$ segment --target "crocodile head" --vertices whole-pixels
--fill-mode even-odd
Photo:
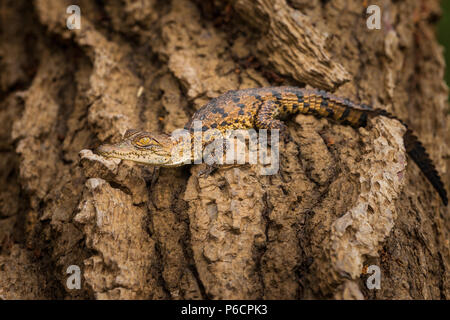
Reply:
[[[190,154],[180,152],[184,150],[181,145],[183,140],[176,139],[170,135],[162,133],[152,133],[133,129],[129,129],[124,135],[122,141],[116,144],[105,144],[98,147],[94,152],[108,158],[117,158],[154,166],[173,167],[184,165],[186,158],[190,160]]]

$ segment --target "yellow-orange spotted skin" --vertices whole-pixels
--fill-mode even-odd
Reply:
[[[184,128],[193,133],[195,126],[195,121],[201,121],[201,131],[216,129],[223,133],[232,129],[279,129],[282,133],[286,133],[286,126],[281,120],[290,115],[300,113],[313,115],[317,117],[325,117],[341,124],[356,127],[365,127],[369,117],[384,116],[397,119],[405,125],[402,121],[384,110],[371,108],[363,104],[356,104],[350,101],[321,90],[285,86],[283,87],[273,87],[259,88],[230,91],[219,97],[211,100],[196,112]],[[171,152],[175,146],[182,149],[187,142],[183,140],[175,140],[166,134],[152,133],[136,130],[128,130],[121,142],[115,145],[102,145],[97,152],[105,156],[119,158],[157,166],[179,166],[186,163],[184,158],[176,153],[171,158]],[[428,155],[422,145],[409,129],[404,137],[405,145],[407,151],[440,195],[445,205],[448,203],[447,194],[443,184]],[[203,141],[204,145],[211,141]],[[186,148],[193,148],[189,144]]]

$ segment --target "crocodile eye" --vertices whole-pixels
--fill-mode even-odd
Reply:
[[[152,140],[148,137],[145,137],[141,138],[134,143],[138,146],[143,147],[150,145],[151,141]]]

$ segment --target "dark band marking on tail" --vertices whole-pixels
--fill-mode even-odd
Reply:
[[[358,121],[360,126],[363,127],[365,127],[367,124],[368,113],[367,112],[363,112],[363,114],[362,112]]]
[[[345,120],[348,116],[350,114],[350,110],[352,110],[348,107],[347,106],[339,119],[340,120]]]

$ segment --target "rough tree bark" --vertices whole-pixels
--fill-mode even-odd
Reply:
[[[295,116],[288,124],[293,140],[281,149],[281,169],[275,176],[260,176],[258,166],[246,165],[220,169],[209,177],[197,176],[203,165],[168,169],[140,166],[124,161],[105,160],[89,151],[103,141],[117,141],[128,127],[170,132],[182,126],[204,102],[229,90],[270,85],[315,86],[389,111],[408,122],[424,143],[449,189],[450,183],[449,115],[442,49],[436,42],[434,28],[440,11],[438,0],[377,1],[382,11],[382,30],[369,30],[366,26],[366,4],[358,0],[238,0],[106,1],[97,3],[87,0],[78,2],[82,13],[81,30],[66,29],[66,7],[75,1],[37,0],[32,3],[8,0],[0,2],[0,137],[0,298],[44,299],[209,299],[304,299],[315,298],[348,299],[445,299],[449,298],[449,212],[415,164],[407,157],[401,137],[405,129],[398,121],[380,117],[371,121],[368,128],[356,130],[309,116]],[[82,269],[82,288],[74,291],[66,288],[66,269],[73,264]],[[381,267],[381,290],[368,290],[365,284],[369,264]]]

